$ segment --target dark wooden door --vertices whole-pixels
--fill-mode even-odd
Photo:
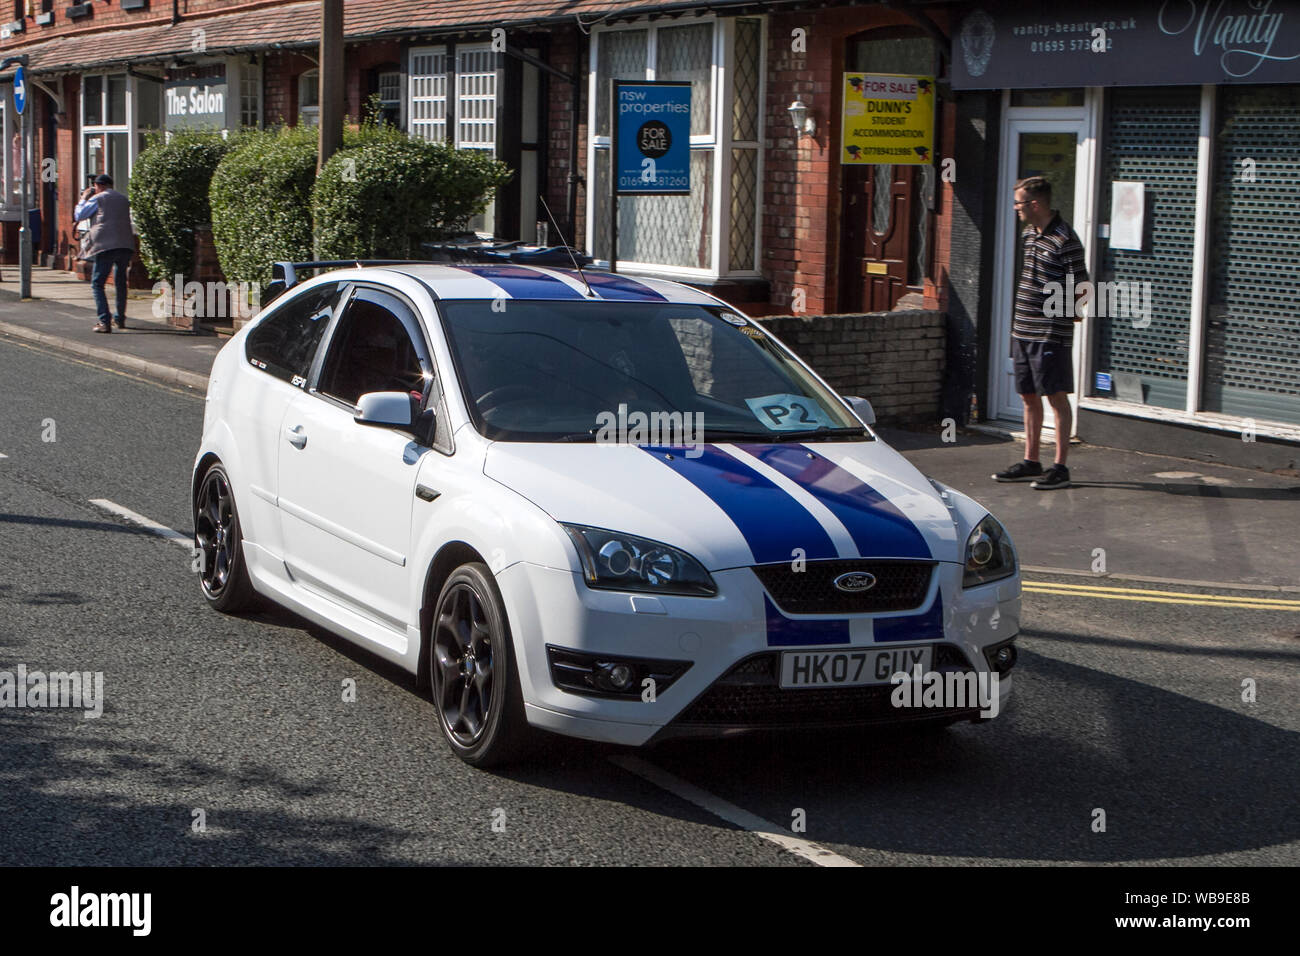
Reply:
[[[914,167],[898,165],[844,165],[843,170],[843,196],[840,274],[840,310],[848,312],[889,311],[907,293],[908,265],[912,216]]]

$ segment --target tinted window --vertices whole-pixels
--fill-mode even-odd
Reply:
[[[420,359],[425,351],[417,346],[401,316],[405,316],[413,325],[409,310],[395,297],[373,290],[362,290],[346,308],[330,346],[317,388],[319,392],[351,405],[356,405],[361,395],[373,392],[408,392],[413,399],[423,401],[425,390],[431,379]]]
[[[304,383],[316,348],[328,326],[339,287],[339,283],[326,283],[286,303],[260,322],[250,333],[246,342],[246,354],[250,363],[281,379],[300,385]]]

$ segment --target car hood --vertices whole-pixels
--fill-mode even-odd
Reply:
[[[962,561],[954,516],[928,480],[884,441],[842,443],[718,444],[695,448],[639,446],[622,444],[492,443],[485,456],[484,473],[533,502],[556,520],[638,535],[685,549],[712,571],[767,563],[861,557]]]

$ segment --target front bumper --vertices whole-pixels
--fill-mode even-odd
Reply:
[[[591,589],[573,572],[519,563],[497,575],[515,643],[527,718],[535,726],[571,736],[635,746],[672,736],[716,736],[751,730],[843,726],[973,717],[979,709],[935,710],[892,707],[888,685],[783,691],[776,685],[774,663],[781,650],[814,650],[920,644],[946,645],[931,665],[990,672],[983,649],[1013,637],[1019,632],[1020,584],[1018,576],[963,592],[960,565],[940,562],[924,603],[914,611],[852,615],[772,615],[773,609],[756,574],[748,567],[713,573],[720,592],[716,597],[657,597]],[[654,699],[615,699],[566,691],[554,681],[547,646],[588,654],[685,662],[688,666]],[[999,700],[1004,703],[1012,682],[1005,676],[999,682]]]

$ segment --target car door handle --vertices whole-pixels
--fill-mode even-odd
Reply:
[[[416,496],[424,501],[433,502],[442,493],[424,484],[417,484],[415,491]]]
[[[297,448],[301,449],[307,444],[307,435],[305,429],[300,424],[286,428],[285,434],[288,441]]]

